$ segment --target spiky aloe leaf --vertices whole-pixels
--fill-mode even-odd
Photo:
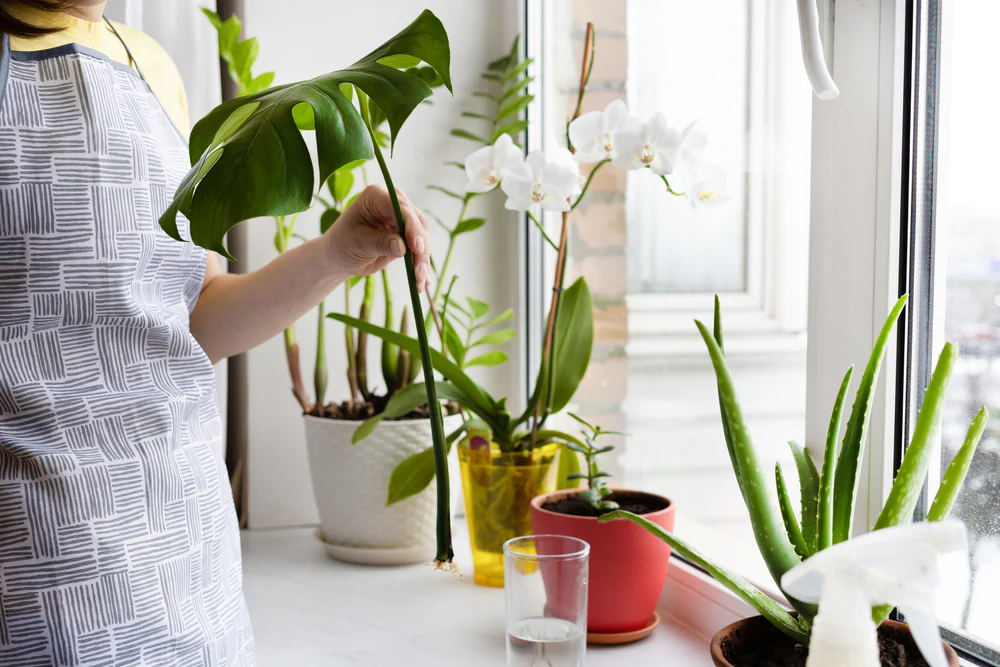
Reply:
[[[817,544],[818,501],[819,489],[819,474],[807,451],[801,446],[794,442],[789,441],[789,445],[792,451],[796,464],[800,486],[801,512],[801,528],[807,554],[811,555],[816,552]],[[803,558],[809,557],[803,554]]]
[[[887,500],[874,526],[875,530],[908,523],[912,521],[913,516],[931,459],[935,452],[935,441],[939,433],[946,392],[957,354],[953,345],[949,342],[944,347],[939,357],[919,411],[913,434],[895,478]]]
[[[599,517],[601,523],[622,519],[635,523],[672,547],[677,553],[704,570],[717,581],[759,612],[778,629],[796,642],[808,644],[809,638],[808,623],[792,616],[775,601],[738,574],[729,571],[705,557],[684,541],[644,518],[623,510],[617,510]]]
[[[876,341],[858,388],[838,460],[834,479],[833,543],[843,542],[851,536],[857,484],[861,469],[860,462],[869,426],[875,386],[890,334],[907,300],[905,294],[896,303],[886,320]]]
[[[723,407],[723,418],[728,425],[738,466],[738,473],[753,527],[758,548],[775,582],[780,586],[781,577],[793,567],[799,564],[800,560],[786,536],[783,523],[769,490],[771,484],[764,473],[744,421],[731,376],[721,350],[712,334],[702,322],[695,322],[708,349],[715,371]],[[811,606],[792,600],[793,604],[806,621],[810,621],[815,611]]]
[[[927,515],[927,521],[941,521],[947,518],[958,495],[963,485],[976,450],[990,417],[988,409],[983,406],[970,425],[962,447],[947,468],[938,491]]]
[[[777,488],[779,507],[784,524],[786,533],[797,554],[803,559],[808,558],[810,554],[808,546],[794,512],[794,508],[789,494],[780,463],[776,462],[775,467],[776,488]]]
[[[721,387],[717,392],[723,429],[723,433],[732,467],[745,502],[747,497],[743,494],[741,478],[739,472],[738,460],[734,452],[732,437],[729,429],[728,420],[725,414],[725,406],[722,398]],[[715,294],[714,306],[713,329],[713,336],[719,348],[723,355],[725,354],[721,321],[721,309],[719,296]]]
[[[817,552],[827,548],[832,545],[833,520],[833,490],[836,459],[837,442],[839,438],[842,416],[847,394],[854,369],[852,364],[848,369],[842,382],[835,401],[828,429],[820,480],[820,486],[818,498]]]

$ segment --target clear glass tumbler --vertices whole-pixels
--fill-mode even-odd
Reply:
[[[553,535],[537,535],[511,539],[503,545],[504,554],[507,640],[507,667],[583,667],[586,647],[589,544],[576,538]]]

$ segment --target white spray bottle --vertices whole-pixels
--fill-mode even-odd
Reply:
[[[822,550],[785,574],[781,581],[782,588],[788,595],[805,602],[820,604],[812,627],[807,667],[880,667],[877,633],[871,610],[873,605],[891,604],[904,614],[918,648],[931,667],[949,667],[943,648],[935,613],[935,593],[938,582],[938,555],[967,549],[965,526],[958,521],[926,522],[875,531]]]

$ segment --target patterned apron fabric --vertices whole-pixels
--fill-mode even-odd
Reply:
[[[207,255],[202,249],[169,239],[156,224],[188,166],[186,144],[145,82],[129,68],[76,44],[38,52],[12,52],[4,35],[0,55],[0,667],[67,665],[253,665],[252,635],[242,593],[239,533],[228,481],[216,451],[222,432],[214,391],[214,368],[189,331],[189,314],[199,294]]]

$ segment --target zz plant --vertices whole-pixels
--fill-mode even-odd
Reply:
[[[193,243],[231,258],[222,241],[227,231],[241,221],[260,216],[291,216],[309,208],[317,191],[338,170],[359,160],[376,159],[388,190],[401,235],[404,231],[404,222],[391,176],[375,134],[373,115],[383,114],[389,129],[390,149],[411,112],[433,93],[429,84],[410,69],[421,62],[432,68],[451,92],[449,40],[443,24],[427,9],[406,28],[351,66],[301,82],[276,86],[223,103],[198,122],[191,132],[190,151],[192,166],[160,220],[161,227],[173,238],[182,240],[177,220],[182,213],[189,221],[188,233]],[[429,403],[434,459],[441,473],[437,488],[438,514],[436,564],[450,569],[453,556],[449,515],[450,495],[447,475],[445,439],[424,318],[416,282],[412,253],[404,255],[418,347],[408,351],[421,359],[424,377],[424,402]],[[301,133],[314,131],[319,178],[314,177],[313,158]]]
[[[858,387],[838,456],[837,443],[853,368],[846,370],[832,412],[822,460],[818,468],[804,449],[792,443],[801,487],[801,522],[797,517],[779,464],[772,482],[756,452],[745,423],[724,354],[719,302],[716,297],[713,332],[700,322],[695,322],[707,347],[716,373],[724,437],[736,477],[749,513],[760,552],[775,582],[779,585],[783,574],[813,554],[850,538],[862,455],[870,423],[874,389],[889,338],[907,299],[903,295],[891,311],[875,343]],[[909,523],[913,517],[939,433],[946,391],[956,357],[955,347],[945,344],[926,391],[912,437],[885,504],[875,524],[874,530]],[[673,547],[681,555],[696,564],[766,617],[775,627],[797,642],[807,644],[816,607],[788,598],[798,615],[790,615],[783,607],[740,576],[707,559],[685,541],[641,517],[618,509],[599,518],[602,523],[623,518],[637,524]],[[971,424],[961,449],[949,467],[925,519],[939,522],[947,517],[964,482],[969,463],[990,417],[985,406]],[[887,618],[892,609],[880,605],[871,611],[877,625]]]

